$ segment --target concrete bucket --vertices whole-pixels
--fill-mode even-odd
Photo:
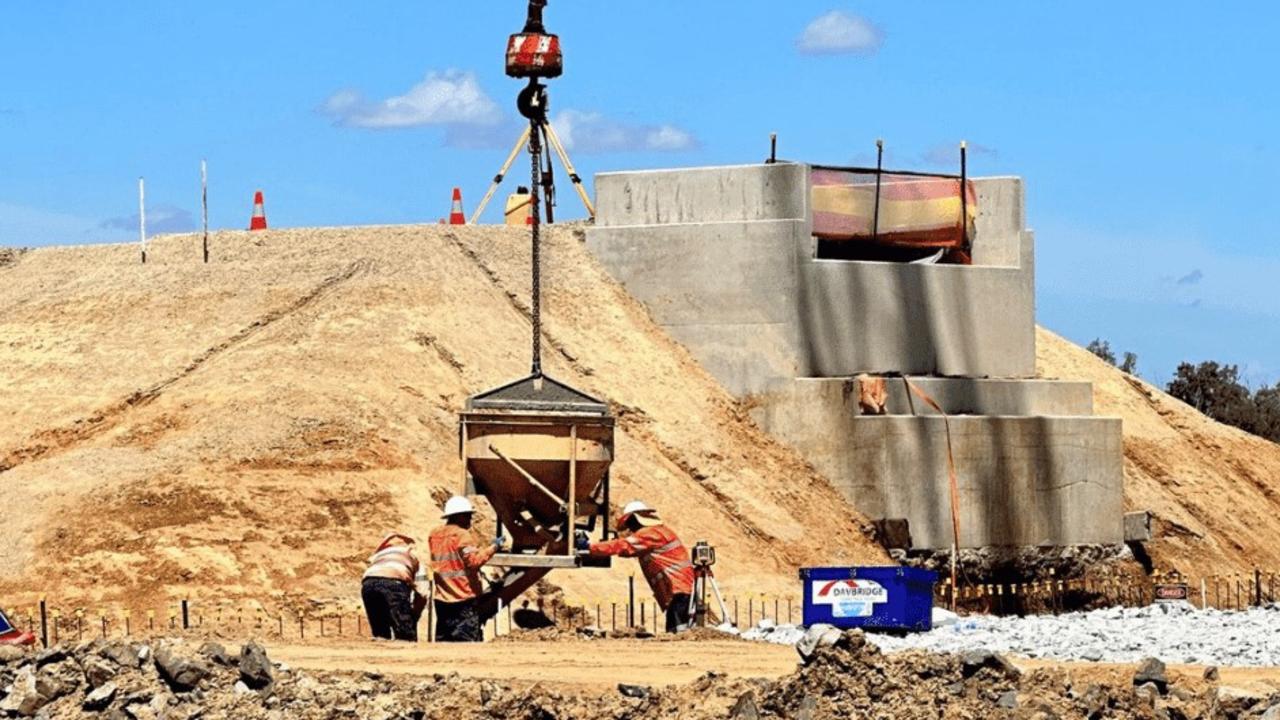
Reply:
[[[467,494],[484,496],[493,507],[503,531],[512,538],[512,551],[495,556],[490,565],[512,568],[492,594],[488,609],[496,611],[497,600],[510,601],[553,568],[576,568],[584,565],[607,566],[607,560],[595,562],[577,555],[573,549],[574,530],[596,531],[602,539],[608,535],[609,468],[613,458],[614,419],[603,402],[543,375],[534,375],[470,398],[460,420],[461,451],[465,466]]]

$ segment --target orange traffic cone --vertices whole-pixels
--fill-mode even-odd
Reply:
[[[267,229],[267,220],[264,207],[264,198],[262,190],[255,191],[253,210],[249,230],[254,231]]]
[[[455,187],[453,190],[452,201],[452,207],[449,219],[449,225],[466,225],[466,220],[463,209],[460,188]]]

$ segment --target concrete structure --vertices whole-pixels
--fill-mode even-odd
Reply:
[[[952,417],[949,424],[960,481],[961,545],[1060,545],[1122,542],[1122,452],[1119,420],[1093,417],[1089,384],[1035,380],[1034,236],[1025,226],[1021,180],[1017,178],[975,179],[978,211],[971,266],[825,260],[812,233],[810,167],[799,163],[603,174],[597,177],[597,224],[587,232],[587,246],[672,335],[735,395],[752,400],[758,422],[799,449],[872,519],[906,518],[915,548],[940,548],[952,544],[945,444],[949,422],[909,393],[901,380],[888,380],[885,416],[862,416],[850,378],[860,374],[908,376]]]
[[[809,212],[809,166],[780,164],[720,168],[604,174],[597,178],[598,223],[588,234],[589,245],[676,338],[687,344],[731,391],[741,394],[761,392],[795,377],[837,377],[866,372],[975,377],[1031,377],[1035,373],[1033,236],[1022,228],[1022,187],[1016,177],[976,180],[979,214],[972,267],[818,259]],[[743,353],[738,341],[746,333],[754,338],[752,353]]]

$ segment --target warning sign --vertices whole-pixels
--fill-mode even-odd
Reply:
[[[842,618],[861,617],[869,617],[874,614],[875,605],[888,602],[888,590],[878,583],[870,580],[845,579],[835,580],[810,581],[811,601],[816,605],[832,605],[832,617]]]
[[[1168,584],[1156,584],[1154,587],[1154,598],[1157,603],[1166,603],[1184,601],[1189,600],[1189,588],[1186,584],[1176,583]]]

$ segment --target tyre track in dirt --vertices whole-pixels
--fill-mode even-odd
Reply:
[[[166,390],[197,372],[212,361],[250,340],[276,323],[296,315],[324,298],[340,286],[371,267],[371,260],[361,259],[350,264],[342,271],[326,278],[289,304],[263,315],[223,341],[207,349],[176,373],[146,388],[138,390],[119,401],[87,417],[79,418],[64,426],[38,431],[19,447],[6,451],[0,459],[0,475],[21,465],[67,451],[91,441],[106,432],[118,426],[131,411],[148,405],[163,395]]]

